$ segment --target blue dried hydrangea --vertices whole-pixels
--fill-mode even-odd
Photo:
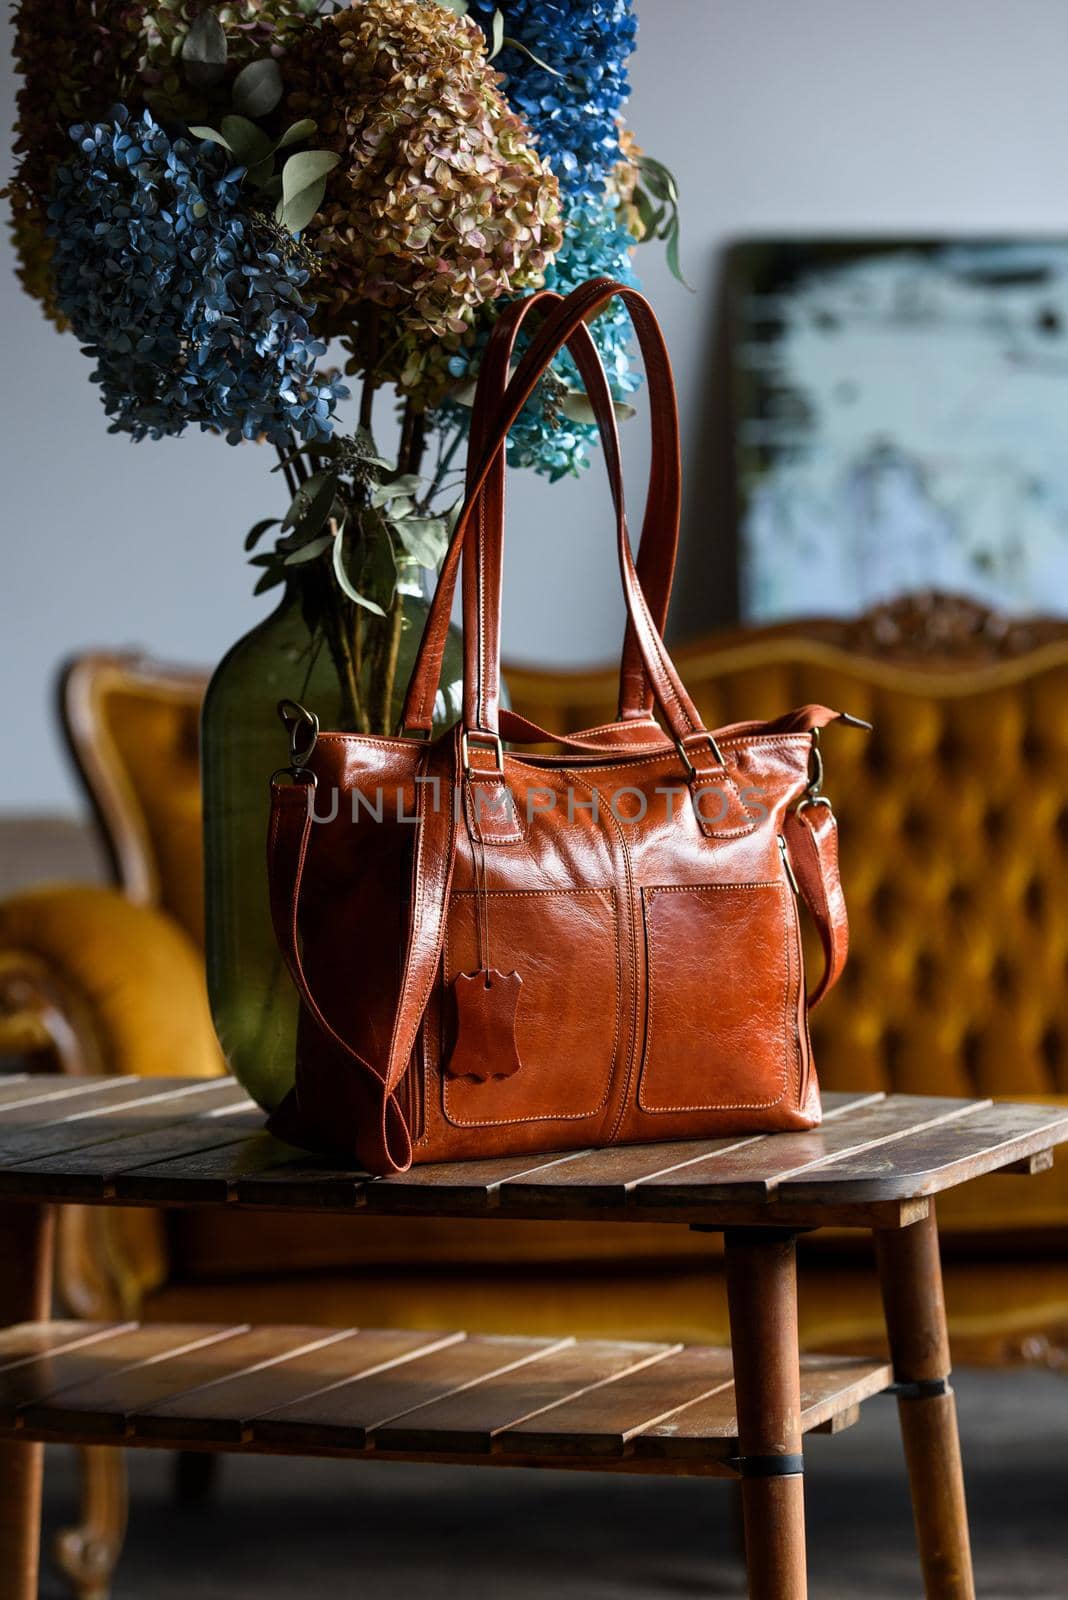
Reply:
[[[570,420],[555,403],[554,390],[560,385],[582,391],[581,377],[570,353],[565,350],[555,360],[551,370],[556,383],[540,385],[509,431],[508,463],[533,469],[555,481],[567,475],[578,475],[589,463],[589,448],[598,438],[596,425]],[[572,207],[568,215],[564,244],[546,274],[546,286],[564,295],[593,277],[608,276],[636,287],[638,282],[630,262],[634,238],[620,222],[617,209],[605,205]],[[641,379],[633,366],[630,352],[632,331],[629,315],[620,300],[613,301],[589,328],[605,365],[613,396],[622,402],[639,387]],[[487,333],[474,348],[463,351],[450,360],[450,370],[460,382],[474,377]],[[470,412],[450,401],[446,409],[451,420],[466,428]]]
[[[77,153],[58,169],[48,215],[58,304],[96,365],[91,378],[100,385],[112,428],[138,439],[180,434],[189,423],[224,433],[231,444],[264,435],[274,443],[291,443],[292,431],[308,442],[330,436],[336,402],[349,391],[315,370],[326,347],[311,336],[308,305],[300,293],[309,273],[285,240],[241,208],[241,167],[231,167],[219,146],[170,138],[147,112],[133,118],[121,105],[112,111],[112,122],[72,127]]]
[[[635,240],[623,223],[617,206],[606,198],[608,176],[620,161],[619,116],[630,91],[626,63],[635,46],[637,24],[631,0],[471,0],[469,13],[492,38],[494,11],[503,12],[505,37],[518,41],[526,50],[505,46],[496,63],[506,75],[505,91],[512,107],[527,121],[559,181],[565,201],[565,240],[546,276],[546,285],[564,294],[594,276],[606,275],[637,286],[630,259]],[[557,403],[561,388],[582,390],[581,380],[570,355],[565,352],[554,361],[551,380],[541,385],[510,431],[508,453],[511,464],[530,467],[554,480],[585,469],[597,428],[568,418]],[[591,329],[607,369],[614,396],[622,401],[640,385],[631,363],[631,326],[625,309],[617,303],[607,309]],[[461,382],[475,376],[486,333],[474,345],[451,359],[450,370]],[[447,422],[466,427],[466,411],[450,402],[444,407]],[[554,71],[539,66],[534,55]]]
[[[525,46],[531,55],[507,45],[494,62],[507,77],[505,91],[512,106],[533,129],[539,150],[549,161],[565,194],[584,204],[600,202],[607,177],[620,158],[618,118],[630,91],[626,63],[635,46],[637,26],[632,0],[471,0],[470,13],[491,38],[494,10],[503,12],[505,36]],[[535,56],[554,71],[547,71],[530,57]]]

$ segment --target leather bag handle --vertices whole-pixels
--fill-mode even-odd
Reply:
[[[612,398],[601,360],[583,319],[589,303],[579,290],[578,305],[570,295],[561,311],[561,322],[574,323],[566,342],[577,364],[601,427],[605,458],[616,511],[617,551],[628,614],[652,693],[670,731],[694,773],[699,769],[694,757],[701,742],[700,768],[707,769],[706,754],[713,754],[716,768],[722,771],[721,759],[679,677],[651,615],[631,554],[623,496],[619,438]],[[497,574],[497,581],[474,602],[470,588],[464,591],[464,634],[475,638],[480,663],[491,655],[493,664],[483,672],[465,671],[464,722],[467,732],[499,736],[497,701],[493,691],[498,676],[500,599],[499,568],[504,519],[495,506],[483,526],[487,572]],[[499,446],[557,350],[539,342],[526,353],[508,389],[497,425],[496,441]],[[457,524],[450,553],[457,560],[463,542],[482,507],[480,492],[492,468],[492,457],[480,467]],[[652,310],[634,290],[607,282],[599,286],[605,300],[620,292],[629,308],[637,297],[652,318]],[[470,649],[465,654],[465,667],[473,662]],[[553,338],[560,338],[560,328],[554,325]]]
[[[503,518],[506,439],[495,426],[503,407],[510,367],[520,329],[535,308],[554,308],[534,334],[519,371],[542,373],[579,327],[594,316],[619,292],[632,316],[648,375],[652,439],[650,479],[636,566],[655,626],[662,635],[666,621],[678,545],[681,499],[681,473],[677,405],[669,360],[661,331],[648,302],[628,286],[597,278],[575,290],[566,300],[552,291],[541,291],[506,307],[499,317],[483,357],[470,432],[467,491],[471,497],[481,476],[484,481],[474,518],[475,538],[465,554],[464,571],[471,602],[500,587],[499,554],[494,571],[490,566],[483,532],[488,524]],[[445,562],[431,607],[406,698],[403,726],[408,731],[429,732],[456,585],[456,563]],[[648,718],[654,701],[633,627],[629,620],[620,664],[619,719]],[[487,637],[469,664],[494,701],[499,697],[499,641]],[[603,442],[607,419],[594,408]],[[609,466],[610,477],[620,472],[618,452]],[[622,494],[622,485],[613,482],[613,493]],[[468,640],[464,648],[469,652],[478,641]]]
[[[582,317],[590,305],[569,295],[566,308],[577,321],[566,342],[576,360],[601,427],[607,465],[616,509],[617,547],[627,609],[654,698],[694,780],[712,765],[722,776],[723,763],[677,673],[652,618],[636,572],[627,533],[618,434],[612,399],[600,357]],[[482,515],[488,568],[498,563],[504,525],[502,516],[486,517],[481,492],[509,430],[557,350],[538,344],[528,351],[509,386],[495,432],[493,449],[476,469],[442,569],[442,582],[455,582],[455,570],[477,515]],[[498,673],[491,669],[483,675],[473,668],[474,657],[469,644],[466,652],[464,726],[468,733],[499,737],[496,697],[491,693]],[[465,635],[475,640],[480,662],[492,651],[494,662],[499,661],[499,582],[474,606],[470,589],[465,591]],[[602,280],[597,287],[605,300],[623,291],[629,307],[636,291]],[[650,319],[654,314],[644,301]]]

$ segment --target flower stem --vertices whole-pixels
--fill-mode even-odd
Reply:
[[[292,500],[296,496],[297,488],[291,463],[287,458],[290,453],[288,448],[276,443],[275,447],[281,466],[284,478]]]
[[[393,729],[392,707],[404,618],[404,596],[396,589],[386,621],[377,687],[380,726],[388,733]],[[408,401],[404,411],[398,459],[398,471],[402,474],[418,474],[425,446],[425,416]]]
[[[367,432],[371,431],[373,403],[377,385],[374,377],[379,355],[379,315],[377,306],[371,306],[366,315],[361,321],[358,335],[364,372],[359,411],[359,426]]]

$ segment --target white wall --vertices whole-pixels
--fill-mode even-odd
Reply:
[[[710,439],[716,431],[711,382],[716,255],[726,238],[748,232],[954,232],[1064,229],[1068,215],[1068,5],[1058,0],[711,0],[640,0],[641,40],[633,71],[632,123],[647,149],[676,168],[684,195],[684,260],[696,297],[671,281],[655,246],[639,254],[639,269],[664,319],[678,369],[690,486],[677,625],[689,632],[725,612],[709,508],[723,499]],[[0,280],[4,357],[4,546],[0,577],[0,808],[68,808],[77,802],[53,727],[50,696],[56,662],[74,647],[143,644],[174,660],[210,662],[260,615],[239,544],[246,527],[277,505],[266,453],[197,437],[136,446],[110,435],[76,344],[53,333],[18,289],[7,253]],[[585,662],[615,653],[621,628],[603,484],[595,467],[581,484],[550,487],[527,475],[513,477],[505,636],[509,653],[528,659]],[[637,496],[642,453],[636,421],[629,436]],[[14,92],[8,56],[3,93],[8,108]]]

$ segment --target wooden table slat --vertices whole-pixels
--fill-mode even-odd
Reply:
[[[189,1088],[195,1084],[233,1080],[154,1079],[131,1076],[100,1076],[62,1079],[42,1076],[37,1081],[43,1085],[47,1083],[57,1087],[38,1090],[32,1082],[27,1087],[27,1092],[0,1108],[0,1141],[19,1137],[12,1131],[21,1127],[40,1129],[60,1125],[111,1106],[131,1105],[163,1093]]]
[[[763,1163],[774,1165],[773,1149],[789,1136],[761,1134],[723,1138],[618,1146],[584,1152],[575,1160],[503,1179],[499,1201],[504,1209],[539,1207],[548,1213],[556,1204],[572,1208],[578,1199],[592,1206],[626,1206],[633,1191],[643,1184],[666,1183],[677,1174],[682,1180],[693,1171],[700,1177],[721,1181],[719,1174],[739,1162],[747,1172]],[[833,1098],[826,1109],[823,1126],[852,1122],[861,1107],[876,1107],[887,1098],[877,1091],[869,1095],[844,1095]],[[709,1163],[707,1175],[696,1171]]]
[[[0,1072],[0,1109],[12,1102],[24,1097],[27,1092],[27,1086],[34,1082],[38,1084],[49,1082],[49,1075],[37,1074]],[[51,1077],[51,1082],[56,1083],[55,1077]]]
[[[973,1115],[985,1102],[958,1098],[893,1095],[827,1120],[811,1131],[770,1135],[661,1176],[653,1176],[636,1185],[635,1203],[669,1204],[675,1196],[683,1203],[691,1203],[695,1189],[713,1184],[731,1187],[733,1197],[741,1201],[766,1199],[773,1190],[781,1197],[780,1185],[787,1176],[812,1172],[837,1154],[875,1147],[893,1161],[895,1153],[885,1147],[919,1137],[934,1124]]]
[[[229,1185],[230,1197],[242,1205],[305,1210],[313,1212],[325,1209],[342,1210],[361,1208],[365,1205],[370,1178],[355,1168],[346,1169],[328,1156],[305,1155],[295,1158],[292,1150],[286,1147],[286,1159],[236,1177]]]
[[[133,1322],[96,1324],[72,1321],[55,1321],[35,1324],[22,1324],[0,1330],[0,1373],[36,1360],[43,1356],[85,1346],[136,1326]]]
[[[478,1214],[494,1208],[502,1184],[525,1176],[570,1168],[592,1152],[580,1150],[571,1152],[515,1155],[476,1161],[423,1165],[403,1174],[368,1182],[365,1200],[369,1209],[388,1213],[429,1212],[447,1207],[451,1215],[463,1212]]]
[[[802,1431],[810,1431],[830,1419],[837,1411],[846,1410],[883,1391],[892,1381],[891,1365],[868,1358],[806,1354],[801,1357],[801,1401]],[[681,1459],[703,1455],[705,1441],[709,1436],[737,1437],[734,1387],[732,1381],[644,1429],[634,1439],[634,1450],[641,1456],[659,1459]]]
[[[194,1405],[193,1391],[201,1391],[223,1379],[249,1378],[290,1357],[317,1349],[343,1336],[328,1329],[303,1326],[262,1326],[253,1328],[246,1325],[167,1350],[131,1369],[117,1372],[105,1371],[70,1388],[46,1403],[48,1428],[54,1431],[75,1427],[80,1437],[98,1433],[102,1437],[125,1434],[136,1414],[151,1411],[156,1404],[179,1406],[186,1395]],[[35,1415],[29,1413],[25,1420],[32,1423]]]
[[[619,1378],[680,1348],[661,1343],[583,1341],[564,1346],[542,1358],[532,1366],[509,1367],[497,1375],[416,1409],[374,1431],[373,1442],[377,1448],[413,1452],[434,1448],[457,1453],[489,1453],[496,1435],[564,1401]]]
[[[732,1371],[729,1351],[694,1346],[679,1349],[608,1384],[566,1400],[542,1414],[508,1429],[497,1440],[502,1451],[529,1455],[559,1454],[574,1450],[584,1454],[621,1455],[633,1435],[647,1431],[665,1416],[731,1382]]]
[[[1068,1107],[1002,1103],[982,1105],[968,1118],[940,1123],[913,1140],[902,1141],[890,1151],[878,1148],[844,1156],[820,1168],[812,1177],[785,1181],[776,1191],[780,1200],[808,1197],[816,1186],[830,1201],[847,1202],[858,1195],[871,1200],[935,1194],[948,1183],[960,1183],[1068,1139]]]
[[[141,1131],[116,1131],[76,1149],[34,1157],[0,1156],[0,1197],[49,1195],[57,1178],[63,1178],[66,1197],[87,1203],[111,1197],[117,1175],[129,1169],[138,1169],[154,1158],[170,1159],[181,1154],[192,1154],[237,1142],[262,1128],[262,1111],[244,1108],[248,1102],[241,1100],[232,1106],[225,1104],[175,1123],[166,1113],[141,1124]]]
[[[0,1129],[45,1117],[51,1112],[57,1117],[63,1116],[65,1104],[72,1110],[78,1109],[79,1101],[87,1106],[92,1102],[104,1104],[117,1096],[130,1095],[131,1085],[141,1083],[139,1079],[100,1075],[76,1077],[52,1073],[39,1073],[0,1077]],[[35,1106],[40,1108],[39,1118],[32,1113]]]
[[[240,1178],[267,1171],[283,1162],[293,1163],[302,1153],[276,1139],[260,1127],[260,1131],[231,1144],[193,1152],[170,1159],[163,1158],[128,1170],[116,1176],[114,1190],[116,1197],[131,1203],[171,1203],[222,1204],[230,1201]]]
[[[23,1419],[28,1409],[53,1400],[63,1391],[106,1373],[124,1371],[160,1354],[173,1353],[192,1340],[204,1340],[230,1331],[227,1324],[195,1328],[137,1324],[121,1326],[103,1338],[59,1349],[0,1372],[0,1425],[14,1425],[16,1412]]]
[[[240,1440],[247,1433],[253,1419],[314,1396],[338,1384],[377,1373],[461,1339],[461,1333],[436,1334],[410,1330],[323,1330],[319,1343],[285,1355],[284,1359],[223,1377],[131,1413],[128,1419],[135,1436],[224,1441]]]
[[[67,1110],[71,1102],[63,1100],[64,1114],[54,1120],[43,1117],[38,1125],[0,1123],[0,1168],[83,1148],[155,1128],[177,1127],[190,1119],[216,1108],[250,1106],[249,1098],[232,1079],[183,1080],[145,1093],[154,1080],[114,1079],[115,1093],[103,1106],[96,1095],[85,1105],[79,1097],[77,1110]],[[19,1114],[24,1120],[34,1115],[34,1108],[21,1108]]]
[[[253,1440],[291,1445],[313,1441],[362,1451],[370,1434],[399,1417],[511,1368],[531,1363],[575,1341],[492,1336],[467,1336],[383,1371],[338,1384],[314,1396],[279,1409],[250,1423]]]

